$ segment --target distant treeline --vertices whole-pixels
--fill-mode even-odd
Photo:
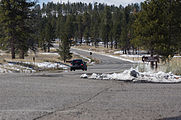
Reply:
[[[46,4],[43,2],[42,8],[34,2],[29,2],[26,0],[2,0],[0,3],[0,41],[2,49],[9,49],[10,47],[14,59],[16,53],[20,54],[21,59],[29,49],[36,51],[37,48],[41,48],[45,51],[49,52],[54,43],[55,39],[60,39],[62,35],[66,34],[69,44],[80,44],[85,43],[88,45],[93,45],[98,48],[98,42],[103,42],[105,47],[115,48],[116,49],[118,48],[123,50],[125,54],[131,50],[135,51],[139,49],[144,49],[149,51],[153,55],[162,55],[164,59],[171,58],[175,54],[181,52],[181,4],[180,0],[148,0],[140,4],[131,4],[124,7],[120,5],[119,7],[113,5],[109,6],[105,4],[96,3],[92,4],[80,3],[56,3],[50,2]]]

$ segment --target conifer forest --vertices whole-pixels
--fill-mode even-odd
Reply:
[[[55,41],[60,39],[61,43],[60,48],[69,50],[71,45],[78,45],[85,44],[99,47],[99,42],[103,43],[104,47],[114,49],[120,49],[124,51],[124,54],[130,54],[130,50],[136,53],[137,50],[147,50],[152,55],[161,55],[163,60],[171,59],[176,54],[181,54],[181,0],[147,0],[139,4],[130,4],[126,6],[118,5],[119,6],[112,5],[108,5],[95,2],[96,3],[84,3],[80,2],[74,3],[58,3],[48,2],[47,4],[39,5],[36,1],[22,0],[0,0],[0,49],[4,50],[8,50],[11,54],[12,59],[15,59],[17,54],[22,60],[29,50],[37,51],[40,47],[43,51],[49,52]]]

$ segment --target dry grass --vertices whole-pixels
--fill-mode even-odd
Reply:
[[[165,72],[171,72],[177,75],[181,75],[181,58],[179,57],[174,57],[176,58],[172,58],[172,60],[170,62],[166,63],[162,63],[159,65],[159,69]]]
[[[92,46],[82,45],[80,46],[75,46],[75,48],[81,48],[79,49],[89,50],[97,52],[101,52],[110,53],[115,53],[113,52],[117,50],[113,48],[113,49],[110,48],[106,48],[102,46],[100,46],[96,48],[94,47],[96,46]]]
[[[60,56],[55,54],[40,54],[45,52],[41,51],[40,49],[39,51],[36,55],[32,52],[28,53],[28,55],[24,57],[26,58],[24,59],[19,59],[19,57],[17,54],[16,59],[11,59],[11,54],[9,53],[4,52],[6,51],[1,51],[0,53],[3,53],[0,56],[0,63],[3,64],[7,63],[8,62],[29,62],[33,63],[34,61],[33,62],[33,57],[35,57],[35,62],[41,63],[42,62],[53,62],[53,63],[57,62],[61,62],[64,63],[62,62],[64,61],[60,60]],[[68,61],[70,61],[74,59],[84,59],[80,57],[81,56],[75,55],[73,54],[71,59],[67,60]],[[51,49],[51,53],[56,53],[56,50],[55,49]],[[67,62],[66,64],[70,64],[71,63]]]

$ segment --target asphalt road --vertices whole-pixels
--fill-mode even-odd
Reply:
[[[88,70],[89,68],[89,71],[87,72],[94,73],[92,72],[99,73],[106,73],[121,72],[134,66],[135,66],[135,65],[129,62],[120,60],[118,59],[116,59],[109,57],[99,54],[95,54],[94,52],[91,56],[89,52],[81,51],[76,49],[72,49],[72,51],[73,51],[84,56],[86,56],[98,59],[99,61],[100,59],[100,63],[93,66],[89,66]]]
[[[68,71],[59,73],[49,73],[23,74],[0,74],[0,120],[148,120],[161,119],[165,118],[167,120],[181,120],[181,84],[150,84],[126,83],[118,81],[90,80],[92,79],[80,79],[80,75],[83,73],[90,73],[95,72],[99,73],[108,72],[117,72],[122,71],[129,68],[133,65],[131,63],[99,55],[94,54],[91,56],[101,59],[101,64],[97,64],[89,67],[87,72],[79,71],[72,72]],[[87,55],[88,53],[77,51],[78,53]]]

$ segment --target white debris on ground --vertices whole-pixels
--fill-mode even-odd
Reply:
[[[160,72],[162,71],[158,72],[140,72],[136,69],[131,68],[131,69],[123,71],[125,72],[119,73],[108,74],[102,73],[104,74],[98,74],[94,73],[88,77],[86,78],[93,79],[109,80],[113,80],[130,81],[135,82],[156,83],[180,83],[181,81],[181,76],[179,76],[175,75],[170,72],[171,73]],[[84,76],[86,76],[86,74],[81,75]]]

